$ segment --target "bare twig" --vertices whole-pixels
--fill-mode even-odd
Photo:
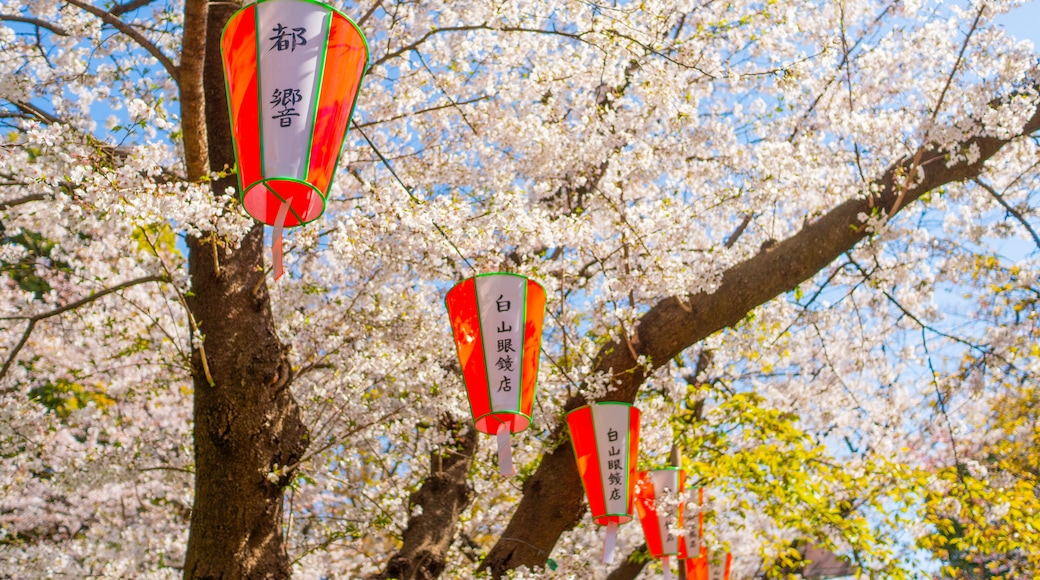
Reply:
[[[301,465],[314,457],[335,446],[343,443],[345,438],[349,437],[367,429],[372,426],[383,422],[401,412],[405,407],[401,406],[367,423],[358,426],[348,431],[340,438],[330,437],[328,442],[321,447],[307,453],[297,461],[292,464],[278,468],[277,473],[279,476],[294,472]]]
[[[457,107],[483,101],[488,100],[491,96],[486,95],[463,101],[452,101],[449,97],[449,103],[430,107],[416,111],[392,116],[385,119],[379,119],[356,124],[357,127],[366,128],[374,125],[391,122],[397,120],[408,117],[412,117],[423,114],[447,108]]]
[[[0,370],[0,381],[4,377],[15,360],[19,352],[27,341],[33,329],[38,322],[78,308],[110,294],[141,284],[151,282],[166,282],[170,280],[165,276],[150,275],[124,282],[115,286],[104,289],[88,296],[46,312],[30,316],[22,316],[2,317],[0,320],[27,320],[28,324],[20,340],[11,351]],[[10,392],[14,387],[1,391],[5,393]]]
[[[429,67],[422,56],[420,51],[416,48],[415,53],[423,67],[431,77],[431,80],[435,87],[437,87],[448,100],[451,105],[456,109],[466,124],[471,130],[475,136],[480,137],[479,133],[466,116],[465,113],[458,104],[444,88],[440,86],[437,76]]]
[[[998,193],[993,187],[984,182],[978,178],[973,179],[973,181],[992,195],[1005,210],[1019,221],[1022,226],[1026,229],[1033,239],[1036,246],[1040,249],[1040,237],[1034,229],[1028,222],[1021,213],[1014,208],[1004,199],[1002,194]]]
[[[928,143],[930,135],[929,134],[937,119],[938,114],[944,103],[945,97],[962,62],[971,37],[977,28],[985,8],[985,4],[981,4],[970,28],[966,35],[954,64],[947,78],[931,116],[925,128],[925,133],[921,143]],[[926,148],[920,147],[915,155],[912,162],[901,183],[899,193],[892,207],[885,218],[883,223],[887,223],[888,219],[896,213],[901,206],[910,187],[915,174],[920,166],[920,160]]]
[[[132,39],[158,61],[164,67],[174,80],[179,79],[179,69],[160,49],[137,30],[111,13],[81,0],[67,0],[68,3],[98,17],[104,22]]]
[[[753,218],[753,213],[747,213],[739,225],[727,238],[724,243],[724,247],[728,249],[732,248],[748,226]]]
[[[198,325],[191,310],[188,305],[185,297],[178,287],[174,284],[173,286],[179,301],[187,314],[190,328],[192,342],[196,334],[200,335],[199,345],[198,346],[204,374],[210,387],[216,387],[215,382],[210,372],[204,345],[204,338],[198,330]],[[159,256],[159,251],[142,228],[142,236],[158,260],[161,266],[166,273],[168,278],[172,280],[173,276],[167,267],[164,261]]]
[[[360,27],[371,17],[378,8],[380,8],[384,0],[377,0],[372,6],[356,23]]]

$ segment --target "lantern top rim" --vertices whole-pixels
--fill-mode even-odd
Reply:
[[[496,276],[500,275],[517,277],[522,278],[534,283],[544,291],[545,289],[544,285],[537,280],[526,275],[518,273],[501,271],[495,271],[493,272],[487,272],[478,274],[464,279],[455,284],[453,288],[458,286],[470,280],[474,280],[478,278],[492,276]]]
[[[229,17],[221,31],[220,43],[223,44],[224,36],[228,29],[228,25],[240,14],[245,12],[250,9],[254,9],[259,5],[264,3],[288,1],[303,2],[321,6],[342,17],[351,25],[361,38],[365,49],[365,66],[364,70],[367,71],[371,55],[367,37],[355,21],[349,16],[337,8],[319,0],[254,0],[246,3]]]
[[[582,410],[586,408],[590,408],[594,405],[621,405],[633,408],[638,412],[640,410],[632,403],[620,401],[601,401],[599,402],[591,402],[574,409],[565,414],[565,418],[571,414]]]

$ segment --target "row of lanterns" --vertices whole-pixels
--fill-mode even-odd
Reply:
[[[274,228],[272,258],[275,280],[282,275],[282,228],[307,224],[322,215],[370,54],[364,34],[348,16],[317,0],[258,0],[233,14],[222,32],[221,47],[242,205],[252,217]],[[537,377],[546,295],[542,285],[517,274],[493,273],[467,279],[450,290],[445,299],[475,425],[480,432],[496,436],[500,474],[513,476],[510,436],[529,427]],[[709,562],[707,552],[700,544],[704,516],[700,516],[697,538],[686,541],[671,530],[682,528],[684,472],[675,468],[636,473],[640,410],[627,403],[601,402],[573,410],[566,416],[577,463],[595,523],[608,527],[602,559],[612,562],[618,526],[631,520],[634,500],[652,556],[662,559],[666,576],[670,576],[669,556],[687,561],[688,577],[694,580],[729,580],[729,554],[722,563]]]
[[[466,279],[449,290],[445,301],[476,430],[497,437],[499,471],[504,476],[514,475],[509,435],[525,430],[530,424],[539,360],[546,296],[543,286],[517,274],[493,273]],[[672,530],[683,528],[684,471],[675,467],[637,473],[640,410],[624,402],[602,402],[585,405],[567,413],[566,420],[577,464],[594,523],[607,527],[602,561],[612,563],[619,525],[631,521],[635,503],[651,555],[661,559],[666,578],[670,577],[670,556],[685,562],[690,580],[729,580],[730,554],[721,561],[711,561],[700,540],[703,534],[703,515],[699,515],[697,537],[685,538]]]

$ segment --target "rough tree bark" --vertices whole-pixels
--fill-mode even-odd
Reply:
[[[735,325],[754,308],[803,283],[870,234],[859,215],[871,215],[876,207],[892,216],[928,192],[943,185],[976,177],[985,163],[1012,139],[976,137],[960,145],[963,152],[976,145],[979,155],[974,163],[960,162],[948,167],[945,153],[933,147],[922,149],[913,157],[897,161],[875,183],[878,192],[872,199],[860,198],[844,202],[787,239],[766,248],[753,257],[727,270],[716,292],[666,298],[655,304],[639,321],[632,335],[608,344],[598,353],[594,372],[609,373],[615,386],[602,400],[632,401],[651,370],[637,365],[634,356],[646,356],[652,366],[665,364],[679,353],[721,329]],[[545,455],[535,473],[525,482],[521,500],[502,537],[481,565],[481,570],[490,570],[496,578],[519,566],[542,567],[560,536],[578,523],[585,508],[575,461],[561,427],[554,436],[563,442],[552,452]],[[898,176],[912,173],[918,167],[924,178],[908,188],[898,187]],[[1027,135],[1040,129],[1040,108],[1019,132]],[[588,402],[578,395],[567,402],[566,411]]]
[[[635,549],[615,568],[608,575],[605,580],[635,580],[650,561],[650,557],[647,545],[644,543]],[[684,575],[681,580],[685,579]]]
[[[402,538],[402,548],[389,559],[386,569],[375,579],[382,580],[431,580],[438,577],[446,568],[446,556],[454,538],[460,514],[470,502],[472,491],[467,482],[467,477],[477,445],[477,431],[466,421],[452,423],[448,426],[453,435],[452,443],[444,448],[431,453],[430,474],[419,489],[411,495],[409,520]]]
[[[263,265],[263,227],[257,224],[230,254],[218,250],[213,240],[188,239],[192,295],[187,300],[194,322],[205,341],[193,353],[195,476],[195,494],[184,573],[185,579],[289,578],[290,563],[282,535],[283,489],[293,473],[271,482],[266,476],[280,466],[293,465],[304,453],[309,437],[289,388],[292,376],[287,351],[276,334]],[[188,0],[185,10],[185,44],[180,77],[185,147],[189,174],[193,177],[235,166],[219,50],[219,35],[226,20],[237,8],[236,4]],[[213,183],[215,193],[238,184],[232,175]]]

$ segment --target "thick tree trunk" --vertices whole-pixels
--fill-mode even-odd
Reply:
[[[307,446],[307,432],[289,388],[292,373],[285,349],[276,333],[263,268],[263,226],[257,224],[229,256],[206,240],[189,239],[192,293],[187,302],[204,342],[194,352],[194,393],[195,495],[184,574],[185,579],[289,578],[290,564],[282,534],[283,489],[293,474],[268,478],[280,466],[292,465],[301,457]],[[198,118],[201,110],[183,110],[184,126],[205,127],[208,144],[209,169],[218,170],[235,166],[219,50],[219,36],[224,23],[237,7],[229,3],[210,3],[205,30],[205,67],[200,79],[181,77],[182,92],[190,92],[193,83],[202,82],[205,100],[204,123]],[[186,149],[190,174],[198,175],[201,156]],[[214,182],[215,193],[238,184],[234,176]],[[185,15],[197,17],[199,0],[189,0]],[[186,37],[199,35],[199,29],[190,29],[186,18]],[[198,141],[198,135],[185,135],[185,142]]]
[[[897,161],[875,184],[877,193],[872,199],[858,198],[842,203],[789,238],[762,250],[759,254],[726,270],[715,293],[670,297],[659,302],[642,316],[632,335],[606,345],[598,354],[594,373],[612,373],[614,388],[600,400],[633,401],[649,370],[636,364],[636,356],[646,356],[652,366],[663,365],[686,349],[721,329],[735,325],[756,307],[806,281],[869,235],[860,215],[871,216],[877,207],[892,215],[939,186],[977,176],[985,163],[1012,139],[978,137],[961,144],[960,151],[976,150],[979,154],[974,163],[961,162],[948,166],[945,152],[934,149],[922,150],[915,158]],[[546,454],[536,471],[525,483],[523,497],[503,535],[482,564],[480,570],[491,570],[496,578],[519,566],[542,567],[561,534],[577,525],[585,509],[582,489],[569,441],[561,427],[555,435],[562,441],[553,453]],[[897,186],[897,176],[919,173],[924,175],[918,184],[904,189]],[[1020,133],[1027,134],[1040,130],[1040,110],[1036,111]],[[576,396],[565,405],[567,410],[585,403],[584,399]]]

